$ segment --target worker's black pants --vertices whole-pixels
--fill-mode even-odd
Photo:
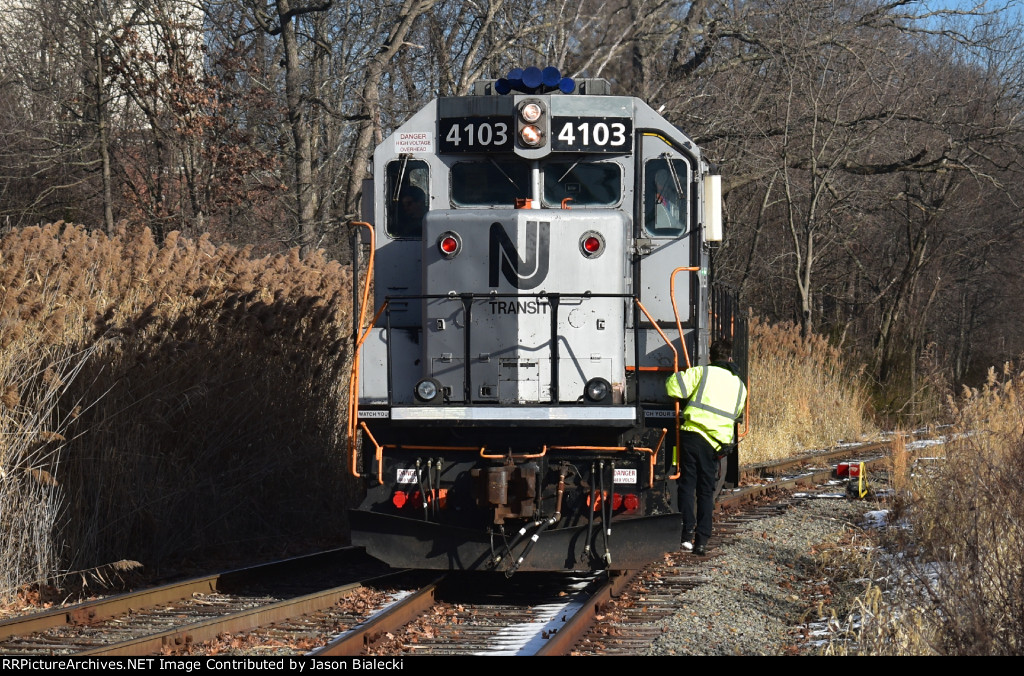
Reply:
[[[714,489],[718,464],[714,448],[700,433],[683,431],[681,435],[681,475],[678,482],[680,508],[683,515],[682,541],[689,541],[691,534],[696,530],[693,542],[695,546],[706,544],[711,535],[714,504]]]

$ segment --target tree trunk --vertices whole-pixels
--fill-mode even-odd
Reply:
[[[312,178],[312,146],[310,128],[305,109],[305,101],[302,92],[303,77],[291,4],[291,0],[278,0],[277,5],[285,64],[285,90],[287,113],[292,135],[296,209],[297,238],[301,257],[305,258],[315,247],[317,236],[316,217],[317,201]]]
[[[114,231],[112,177],[111,163],[109,149],[109,133],[106,116],[105,93],[104,87],[105,71],[101,45],[98,38],[93,43],[95,62],[95,77],[94,81],[99,150],[101,161],[101,170],[103,195],[104,227],[108,235],[112,235]]]

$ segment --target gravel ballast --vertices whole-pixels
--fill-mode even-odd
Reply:
[[[707,558],[701,562],[701,572],[707,572],[712,581],[682,594],[683,609],[663,622],[663,634],[649,647],[648,655],[781,655],[814,654],[817,649],[814,643],[802,639],[801,624],[819,619],[817,608],[820,602],[830,605],[836,592],[833,585],[820,574],[820,551],[845,541],[863,529],[862,515],[878,507],[877,503],[847,498],[843,492],[818,493],[799,502],[780,514],[745,523],[738,528],[738,534],[727,539],[712,537]]]

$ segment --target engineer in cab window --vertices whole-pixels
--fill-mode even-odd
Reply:
[[[396,206],[394,223],[391,234],[396,237],[403,238],[417,238],[421,236],[422,228],[422,220],[428,209],[425,192],[417,186],[409,185],[401,189]]]
[[[667,168],[659,168],[654,171],[653,184],[649,184],[647,194],[646,224],[649,232],[656,235],[677,235],[683,228],[685,215],[684,206],[684,198],[676,188],[676,182]],[[651,162],[648,166],[649,170],[657,165],[665,166],[663,162]]]

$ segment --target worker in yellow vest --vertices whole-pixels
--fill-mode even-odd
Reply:
[[[679,482],[679,500],[683,517],[682,547],[698,555],[706,555],[706,545],[711,535],[715,480],[720,457],[734,441],[735,424],[743,412],[747,394],[745,385],[732,361],[732,343],[727,340],[713,342],[710,348],[711,363],[707,366],[696,366],[671,375],[666,382],[666,390],[671,397],[687,400],[682,415],[680,442],[682,467]]]

